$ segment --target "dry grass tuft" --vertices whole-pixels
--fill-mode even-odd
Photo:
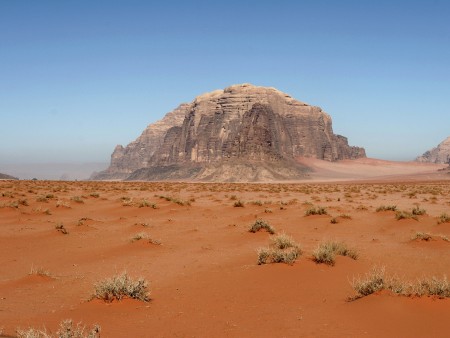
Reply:
[[[42,330],[31,328],[23,330],[21,329],[17,329],[16,332],[18,338],[99,338],[101,329],[99,325],[94,325],[92,329],[87,329],[85,325],[80,322],[75,325],[71,319],[66,319],[59,324],[59,328],[55,335],[47,333],[46,329]]]
[[[428,241],[432,240],[432,236],[430,234],[421,232],[416,232],[416,234],[412,236],[412,238],[410,239],[415,240]]]
[[[388,206],[383,205],[381,206],[379,206],[376,210],[376,212],[387,211],[397,211],[397,206],[393,205],[386,205]]]
[[[233,206],[236,207],[242,207],[246,206],[243,204],[245,203],[240,200],[239,200],[235,202],[234,202]]]
[[[347,256],[355,260],[359,257],[356,251],[351,249],[347,248],[346,244],[342,242],[336,242],[330,241],[332,242],[327,242],[319,244],[318,248],[313,252],[313,260],[317,263],[322,263],[330,265],[335,265],[335,259],[336,255]]]
[[[395,218],[398,220],[407,219],[411,219],[418,220],[418,216],[406,211],[397,211],[395,215]]]
[[[439,216],[438,223],[439,224],[446,223],[450,223],[450,216],[445,213],[443,213]]]
[[[293,264],[298,257],[302,253],[297,243],[289,236],[285,234],[281,234],[271,239],[271,246],[266,248],[262,248],[258,249],[258,259],[257,261],[258,265],[270,263],[282,263]]]
[[[305,212],[305,216],[316,215],[325,215],[327,214],[327,210],[323,207],[319,207],[321,206],[317,207],[312,207],[306,210]]]
[[[95,284],[95,292],[93,297],[109,302],[113,301],[115,299],[120,300],[126,297],[139,300],[146,302],[150,301],[148,287],[148,282],[141,278],[137,280],[132,280],[125,271],[124,273],[114,276],[111,278],[103,280]]]
[[[354,278],[350,285],[357,291],[357,295],[348,299],[355,300],[381,290],[388,290],[398,295],[412,297],[433,296],[441,298],[450,298],[450,284],[445,275],[442,279],[435,277],[427,278],[423,278],[416,281],[407,283],[392,277],[386,277],[384,266],[380,268],[375,267],[363,277]]]
[[[373,267],[371,271],[367,273],[362,277],[358,277],[353,279],[351,283],[352,286],[358,294],[355,299],[367,296],[378,291],[385,289],[386,285],[385,278],[385,267]]]
[[[259,219],[255,221],[255,223],[250,226],[249,231],[250,232],[254,233],[257,232],[262,229],[265,230],[271,234],[273,234],[275,233],[275,229],[268,223],[260,219]]]

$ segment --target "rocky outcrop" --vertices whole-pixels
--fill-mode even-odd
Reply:
[[[450,165],[450,137],[449,137],[443,141],[436,147],[430,150],[425,152],[423,155],[416,158],[416,161],[421,162],[426,162],[444,164],[449,163]]]
[[[174,110],[166,114],[163,119],[149,125],[139,137],[125,147],[121,145],[117,145],[111,156],[111,164],[107,170],[94,174],[91,178],[97,180],[110,179],[124,179],[131,175],[136,170],[147,167],[151,164],[150,160],[153,155],[162,144],[167,131],[171,128],[182,124],[186,113],[191,106],[188,104],[182,104]]]
[[[174,179],[226,180],[269,180],[296,179],[304,176],[305,168],[298,164],[297,159],[303,157],[312,157],[332,161],[365,157],[365,152],[363,148],[348,146],[347,138],[333,133],[331,117],[319,108],[296,100],[274,88],[259,87],[248,84],[236,85],[199,96],[191,104],[183,104],[160,121],[150,125],[138,139],[125,147],[117,146],[111,158],[111,165],[107,170],[96,175],[94,179],[105,179],[121,178],[151,180]]]

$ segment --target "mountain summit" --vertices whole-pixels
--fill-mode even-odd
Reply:
[[[268,87],[260,87],[249,84],[240,84],[198,96],[192,103],[182,104],[159,121],[149,125],[137,139],[125,147],[118,145],[112,154],[110,168],[91,177],[96,180],[108,179],[149,180],[184,179],[229,181],[256,181],[298,179],[304,177],[306,168],[298,163],[298,158],[309,157],[332,161],[365,157],[364,148],[348,146],[347,138],[333,133],[331,117],[320,108],[301,102],[274,88]]]

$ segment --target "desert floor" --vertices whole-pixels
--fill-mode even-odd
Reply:
[[[14,335],[17,328],[33,327],[54,333],[62,320],[69,318],[87,325],[100,324],[102,337],[417,337],[448,337],[448,319],[450,315],[450,299],[433,296],[401,296],[389,291],[382,291],[351,301],[356,294],[351,282],[376,267],[384,267],[387,275],[414,282],[422,278],[450,276],[450,222],[438,223],[442,213],[450,214],[450,180],[439,179],[418,181],[340,182],[271,184],[15,181],[0,181],[0,328],[5,336]],[[95,283],[123,272],[133,278],[144,277],[149,283],[151,301],[146,302],[130,299],[108,302],[92,298]],[[299,245],[303,253],[292,265],[281,263],[257,265],[257,249],[270,245],[270,238],[281,233],[289,234]],[[319,244],[330,240],[341,241],[358,252],[358,259],[338,256],[334,266],[313,262],[312,254]],[[394,211],[375,211],[379,206],[396,205],[398,210],[410,211],[417,206],[427,212],[416,219],[396,219]],[[274,236],[263,230],[252,234],[248,229],[259,218],[269,223],[277,230]],[[327,214],[306,216],[305,212],[313,206],[326,208]],[[431,234],[431,240],[412,239],[418,232]],[[138,233],[146,233],[150,239],[131,241]],[[58,225],[69,232],[64,235]],[[240,200],[244,207],[234,206]]]

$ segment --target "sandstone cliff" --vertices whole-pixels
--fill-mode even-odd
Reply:
[[[299,165],[296,160],[301,157],[312,157],[332,161],[365,157],[365,152],[363,148],[348,146],[347,138],[333,133],[331,117],[319,108],[296,100],[274,88],[259,87],[248,84],[241,84],[198,96],[192,103],[182,105],[155,124],[150,124],[140,137],[126,147],[117,146],[111,158],[111,165],[107,170],[96,175],[92,179],[139,179],[143,180],[188,179],[233,181],[240,180],[260,181],[267,180],[298,179],[304,176],[305,168]]]
[[[449,163],[450,165],[450,137],[449,137],[443,141],[436,147],[430,150],[425,152],[423,155],[416,158],[416,161],[423,162],[427,162],[444,164]]]

